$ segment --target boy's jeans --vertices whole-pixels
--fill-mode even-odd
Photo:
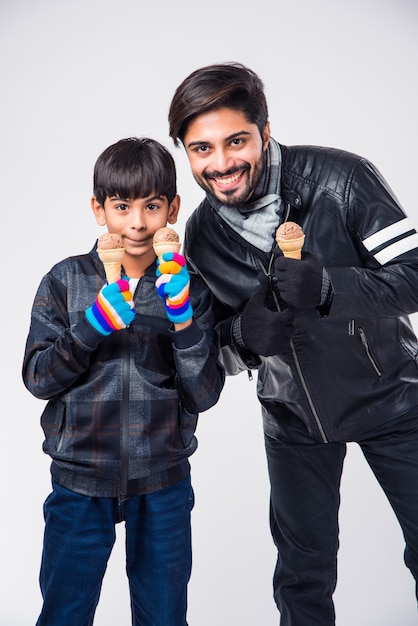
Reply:
[[[124,520],[126,528],[126,565],[131,597],[132,621],[133,626],[186,626],[187,586],[191,572],[191,541],[190,514],[195,500],[189,475],[177,484],[150,494],[131,497],[121,501],[117,498],[100,498],[81,495],[60,486],[53,481],[53,490],[44,504],[45,530],[40,582],[44,603],[36,626],[91,626],[101,590],[102,581],[115,539],[115,524]]]

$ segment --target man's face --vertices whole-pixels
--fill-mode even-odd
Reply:
[[[250,198],[260,178],[263,167],[263,154],[267,147],[270,135],[268,123],[265,128],[261,137],[258,127],[254,124],[249,122],[241,111],[225,108],[221,108],[199,115],[190,123],[184,138],[184,144],[194,178],[201,187],[227,206],[239,206]]]

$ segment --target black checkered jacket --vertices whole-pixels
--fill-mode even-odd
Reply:
[[[42,280],[34,300],[23,365],[23,380],[30,393],[48,401],[42,415],[41,422],[45,437],[43,449],[52,459],[51,471],[55,480],[69,489],[91,496],[115,496],[145,493],[169,486],[190,472],[188,458],[197,448],[195,430],[199,413],[208,409],[217,402],[224,383],[224,370],[219,364],[210,293],[199,279],[191,279],[191,301],[194,311],[194,323],[184,330],[175,332],[167,318],[164,306],[155,289],[155,263],[140,280],[134,294],[136,316],[130,327],[103,337],[87,321],[85,312],[105,282],[103,267],[94,248],[90,253],[65,259],[53,267]]]

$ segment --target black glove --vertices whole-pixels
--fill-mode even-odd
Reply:
[[[314,308],[324,303],[329,285],[329,281],[324,284],[324,269],[311,253],[302,253],[302,260],[284,257],[277,247],[274,251],[274,268],[273,272],[274,280],[274,284],[281,296],[288,304],[298,308]]]
[[[289,349],[289,337],[294,333],[293,316],[289,310],[282,311],[274,310],[273,305],[272,290],[269,279],[263,274],[259,275],[260,286],[256,293],[250,298],[241,314],[234,318],[232,325],[232,336],[239,347],[246,348],[256,355],[265,356],[270,356],[282,353]]]

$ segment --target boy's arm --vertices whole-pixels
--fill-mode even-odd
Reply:
[[[75,324],[70,324],[67,307],[68,295],[65,283],[51,273],[44,277],[36,294],[31,315],[31,323],[25,350],[22,372],[24,384],[33,395],[42,399],[51,399],[69,390],[90,367],[91,355],[114,329],[101,327],[99,310],[103,311],[103,297],[106,301],[106,287],[102,289],[92,306],[85,312],[80,312],[78,320]],[[125,317],[126,307],[131,308],[120,291],[119,298],[122,307],[121,314]],[[113,291],[109,298],[117,310],[120,305]],[[89,311],[91,320],[87,319]],[[130,317],[135,314],[133,310]]]
[[[212,407],[218,400],[225,381],[225,373],[220,361],[219,346],[215,326],[211,295],[208,289],[199,280],[199,284],[193,285],[193,321],[190,326],[180,331],[172,331],[174,355],[176,367],[179,392],[184,406],[190,413],[200,413]]]
[[[174,326],[172,334],[179,392],[185,408],[192,413],[198,413],[206,410],[216,403],[223,387],[225,375],[223,368],[220,364],[217,337],[214,331],[215,322],[212,307],[211,295],[201,281],[195,283],[194,290],[193,307],[190,295],[190,278],[187,268],[185,257],[177,253],[169,252],[161,255],[157,261],[157,273],[156,289],[165,306],[167,316]]]

